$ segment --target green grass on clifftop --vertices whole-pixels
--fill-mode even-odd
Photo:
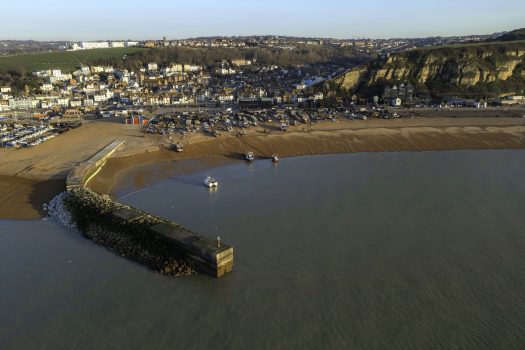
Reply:
[[[71,52],[56,52],[32,54],[28,54],[9,56],[0,56],[0,70],[4,70],[12,68],[18,69],[22,69],[29,72],[54,68],[60,69],[64,72],[70,72],[79,68],[81,64],[89,65],[100,59],[115,58],[120,58],[125,55],[129,55],[149,49],[133,47],[134,48],[113,48],[105,49],[83,50]]]

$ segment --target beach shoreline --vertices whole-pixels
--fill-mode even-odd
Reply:
[[[28,220],[42,217],[42,205],[65,189],[65,178],[72,167],[91,156],[114,139],[121,138],[126,139],[126,145],[110,159],[97,176],[89,182],[89,187],[98,192],[118,197],[171,177],[243,161],[242,154],[248,151],[253,151],[258,159],[268,158],[275,152],[282,158],[300,156],[347,153],[379,152],[508,149],[525,149],[525,118],[509,117],[466,117],[462,118],[442,117],[422,118],[418,117],[393,120],[326,121],[311,125],[300,125],[292,128],[287,132],[281,132],[273,125],[263,125],[249,130],[246,136],[240,137],[228,134],[216,138],[197,133],[184,138],[184,152],[178,153],[164,148],[167,140],[161,136],[146,135],[136,128],[128,128],[116,123],[91,123],[33,149],[10,151],[0,150],[0,219]]]

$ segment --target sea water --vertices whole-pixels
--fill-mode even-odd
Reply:
[[[354,154],[281,159],[278,165],[263,159],[251,164],[237,164],[174,178],[120,198],[122,202],[176,221],[191,229],[235,246],[235,264],[233,273],[219,280],[203,275],[180,279],[166,278],[117,256],[51,221],[0,221],[0,349],[390,349],[523,349],[525,338],[525,151],[457,151],[445,152]],[[201,181],[209,174],[219,181],[218,190],[207,189]]]

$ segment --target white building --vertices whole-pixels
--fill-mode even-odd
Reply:
[[[169,67],[172,70],[170,71],[176,72],[180,72],[184,71],[184,65],[175,63],[173,64]]]
[[[113,42],[109,42],[109,46],[112,48],[120,48],[125,47],[125,42],[121,41],[111,41]]]
[[[44,83],[43,85],[42,83],[40,90],[44,92],[49,92],[53,90],[53,85],[48,83]]]
[[[80,48],[85,50],[90,49],[103,49],[108,48],[110,47],[108,42],[106,41],[102,41],[104,42],[81,42],[80,44]]]
[[[391,100],[391,106],[396,107],[400,107],[402,105],[402,101],[401,98],[397,97],[399,98],[395,98]]]
[[[139,44],[139,42],[137,41],[126,41],[125,46],[126,47],[131,47],[138,46]]]
[[[10,99],[9,102],[9,107],[11,110],[18,109],[30,109],[39,108],[40,104],[39,100],[33,99]]]
[[[56,103],[58,106],[66,108],[69,107],[69,98],[57,98],[56,101]]]
[[[184,71],[187,72],[196,72],[202,70],[202,67],[200,66],[194,65],[184,64]]]
[[[151,71],[155,71],[159,68],[158,67],[157,63],[153,62],[149,63],[148,64],[148,70]]]
[[[77,44],[79,43],[68,43],[62,48],[63,50],[74,51],[81,50],[81,47]]]
[[[105,95],[97,94],[93,96],[93,99],[95,103],[102,102],[106,102],[108,99],[109,98]]]
[[[74,108],[78,108],[82,106],[82,100],[80,99],[75,99],[70,101],[70,106]]]
[[[91,72],[94,73],[100,73],[104,71],[104,68],[101,66],[92,66],[91,68]]]
[[[319,100],[323,100],[324,96],[322,92],[319,92],[314,95],[314,100],[318,101]]]
[[[234,96],[231,94],[222,94],[218,96],[218,100],[222,102],[230,102],[234,100]]]
[[[47,77],[47,82],[51,84],[54,84],[59,82],[66,81],[72,79],[72,74],[63,74],[60,76],[51,76]]]
[[[236,74],[236,70],[231,68],[218,67],[220,68],[216,68],[215,73],[218,75],[231,75]]]

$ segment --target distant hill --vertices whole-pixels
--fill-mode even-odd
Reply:
[[[494,40],[496,41],[503,42],[516,41],[521,40],[525,40],[525,28],[521,28],[507,33]]]
[[[385,87],[409,82],[416,87],[416,94],[420,95],[443,96],[449,95],[469,97],[492,97],[507,93],[524,93],[525,87],[525,41],[519,42],[501,42],[478,44],[455,45],[424,48],[393,54],[388,57],[379,58],[369,64],[357,67],[334,79],[323,87],[327,94],[346,94],[350,93],[365,96],[382,95]]]
[[[14,69],[28,73],[37,70],[42,70],[54,68],[62,69],[65,72],[70,72],[76,70],[83,64],[91,64],[103,59],[117,58],[121,59],[125,55],[129,55],[148,50],[143,48],[132,47],[130,48],[118,48],[100,49],[72,51],[26,54],[7,56],[0,56],[0,71],[5,70]]]

